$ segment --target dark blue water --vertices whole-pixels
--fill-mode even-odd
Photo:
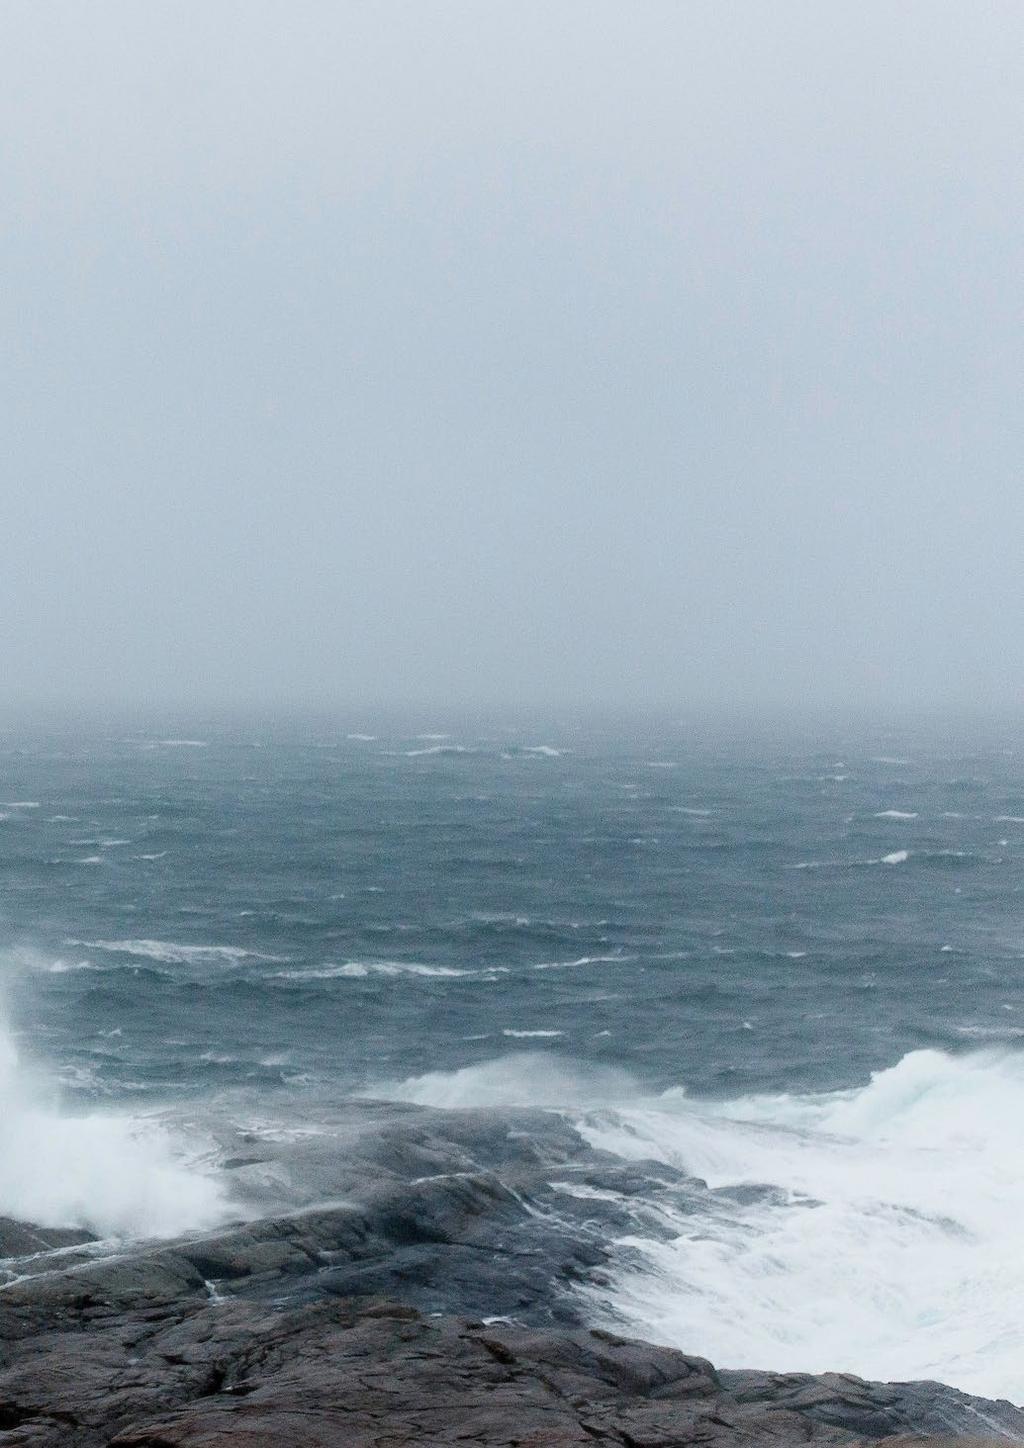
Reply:
[[[952,1049],[1013,1038],[1024,1013],[1024,758],[1012,729],[823,725],[715,730],[690,724],[439,723],[423,720],[332,722],[8,727],[0,741],[0,914],[7,1008],[22,1045],[82,1099],[174,1098],[241,1089],[288,1098],[350,1092],[429,1071],[447,1071],[526,1049],[626,1068],[647,1090],[679,1085],[715,1097],[853,1086],[922,1045]]]

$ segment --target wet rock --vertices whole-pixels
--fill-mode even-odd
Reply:
[[[58,1250],[95,1241],[90,1232],[75,1228],[51,1228],[22,1223],[7,1217],[0,1217],[0,1258],[16,1258],[54,1250]]]
[[[317,1303],[295,1311],[274,1311],[249,1300],[119,1320],[94,1331],[49,1335],[18,1351],[0,1374],[0,1428],[6,1448],[195,1448],[363,1448],[421,1444],[536,1445],[606,1444],[632,1448],[744,1448],[749,1444],[836,1445],[884,1441],[912,1429],[922,1412],[960,1442],[980,1427],[999,1441],[1024,1441],[1024,1414],[1006,1404],[985,1404],[931,1384],[877,1385],[839,1376],[814,1379],[791,1375],[719,1373],[704,1359],[597,1331],[542,1331],[448,1317],[426,1318],[404,1304]]]

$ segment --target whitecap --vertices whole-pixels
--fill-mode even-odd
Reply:
[[[629,1074],[619,1069],[570,1062],[551,1052],[525,1052],[448,1072],[431,1072],[396,1082],[382,1082],[361,1094],[368,1096],[450,1108],[501,1106],[539,1106],[560,1109],[597,1106],[637,1099],[638,1087]]]
[[[4,1108],[0,1120],[0,1213],[45,1226],[82,1228],[106,1238],[171,1236],[187,1230],[210,1228],[233,1215],[221,1188],[201,1165],[209,1144],[187,1141],[157,1120],[108,1113],[58,1114],[50,1104],[47,1091],[20,1060],[11,1037],[0,1021],[0,1096]],[[64,1083],[72,1088],[90,1083],[71,1076]]]
[[[488,976],[508,973],[508,967],[497,967],[479,970],[406,962],[384,961],[351,961],[345,963],[275,972],[271,978],[296,980],[362,979],[372,976],[396,977],[407,976],[430,978],[459,978]]]
[[[404,751],[405,757],[410,758],[455,754],[464,754],[473,752],[467,746],[456,744],[437,744],[418,749],[412,749]]]
[[[730,1363],[763,1362],[780,1371],[822,1372],[836,1363],[868,1379],[937,1379],[975,1393],[1021,1401],[1024,1396],[1024,1330],[1018,1305],[1024,1290],[1024,1181],[1019,1170],[1019,1123],[1024,1110],[1024,1053],[995,1045],[966,1055],[916,1050],[860,1087],[831,1092],[750,1096],[722,1102],[696,1101],[677,1088],[655,1100],[624,1102],[611,1095],[576,1120],[590,1144],[627,1160],[661,1160],[707,1181],[721,1203],[694,1214],[692,1203],[658,1196],[671,1236],[629,1236],[625,1254],[613,1259],[610,1285],[588,1292],[593,1320],[684,1350],[697,1342],[713,1360]],[[772,1183],[778,1191],[743,1201],[729,1196],[729,1187]],[[964,1026],[962,1035],[989,1034],[985,1026]]]
[[[63,974],[85,970],[94,970],[98,969],[90,960],[67,961],[56,959],[45,968],[49,974]]]
[[[539,1029],[533,1030],[506,1028],[501,1031],[503,1036],[517,1039],[538,1038],[556,1038],[564,1035],[564,1031]]]
[[[888,809],[875,814],[874,818],[879,819],[902,820],[910,820],[918,818],[918,814],[914,812],[903,811],[894,809]]]
[[[284,962],[288,957],[258,952],[235,946],[219,945],[195,945],[152,939],[100,940],[88,940],[68,939],[67,944],[167,963],[186,964],[223,961],[234,962],[249,959],[271,962]]]
[[[615,963],[634,960],[638,957],[632,955],[613,954],[615,955],[605,955],[585,956],[572,960],[543,962],[533,965],[534,970],[568,969],[603,963]]]
[[[898,850],[882,857],[878,863],[889,865],[896,865],[906,862],[909,857],[909,851],[905,850]]]

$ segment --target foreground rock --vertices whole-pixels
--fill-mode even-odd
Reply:
[[[738,1448],[742,1445],[855,1444],[906,1434],[985,1434],[1005,1442],[1024,1439],[1024,1415],[1004,1404],[982,1403],[936,1385],[878,1385],[848,1377],[718,1373],[702,1359],[595,1331],[547,1332],[447,1318],[429,1319],[404,1305],[321,1303],[288,1313],[237,1300],[173,1311],[148,1310],[83,1333],[49,1334],[10,1350],[0,1384],[0,1438],[5,1448],[239,1448],[390,1448],[417,1444],[539,1445],[607,1444],[630,1448]]]
[[[181,1241],[114,1253],[84,1235],[0,1223],[9,1281],[0,1290],[0,1448],[394,1448],[412,1444],[563,1445],[604,1443],[624,1448],[909,1442],[931,1435],[1024,1442],[1024,1411],[933,1384],[872,1384],[850,1377],[717,1371],[702,1359],[586,1328],[585,1303],[609,1269],[606,1240],[626,1230],[664,1231],[649,1204],[667,1192],[677,1213],[690,1201],[705,1212],[714,1192],[662,1163],[623,1163],[593,1151],[562,1118],[542,1113],[396,1111],[363,1102],[346,1110],[328,1142],[235,1141],[228,1168],[238,1179],[237,1197],[274,1214]]]

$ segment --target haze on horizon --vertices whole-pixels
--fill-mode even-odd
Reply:
[[[127,700],[616,704],[1016,703],[1024,669],[1021,450],[1024,9],[1014,3],[799,3],[414,0],[147,0],[9,0],[0,23],[5,488],[0,659],[7,702]]]

